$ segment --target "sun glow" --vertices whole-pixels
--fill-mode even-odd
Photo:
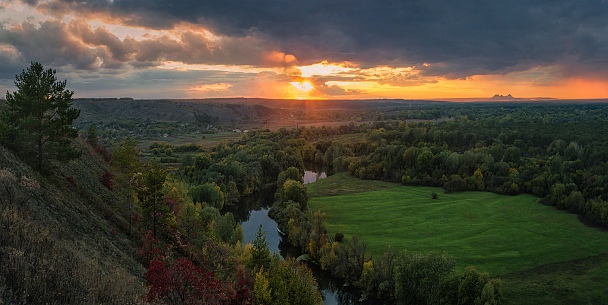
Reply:
[[[305,81],[301,82],[294,81],[289,83],[298,90],[303,92],[306,93],[307,93],[313,89],[314,89],[314,87],[309,81]]]
[[[290,82],[291,87],[290,94],[292,98],[299,99],[309,99],[314,98],[313,90],[315,89],[313,85],[310,81],[294,81]]]

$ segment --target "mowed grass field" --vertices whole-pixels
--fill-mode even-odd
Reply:
[[[319,210],[327,214],[326,226],[330,234],[341,232],[348,236],[356,235],[366,242],[369,254],[379,258],[389,244],[398,252],[404,250],[414,253],[425,253],[431,251],[447,252],[455,258],[460,269],[470,265],[504,279],[505,295],[511,304],[532,304],[549,300],[553,304],[570,304],[577,299],[582,304],[606,304],[608,289],[608,257],[603,253],[608,253],[608,232],[584,225],[575,215],[538,203],[538,198],[530,195],[504,196],[486,192],[467,192],[444,195],[442,188],[405,186],[397,184],[363,180],[341,173],[307,185],[310,197],[309,205],[312,210]],[[437,199],[430,198],[433,191],[439,195]]]

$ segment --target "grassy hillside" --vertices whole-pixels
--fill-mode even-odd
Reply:
[[[10,152],[0,146],[0,200],[0,223],[3,233],[0,237],[0,302],[16,303],[83,304],[105,303],[122,304],[139,302],[145,290],[143,279],[144,268],[134,259],[138,237],[128,237],[126,233],[126,221],[116,213],[118,200],[114,193],[101,183],[100,178],[109,167],[88,146],[79,140],[79,145],[84,152],[81,159],[57,165],[57,169],[49,176],[42,176],[19,160]]]
[[[605,273],[608,263],[608,232],[583,225],[575,215],[539,204],[534,196],[522,195],[512,197],[483,192],[472,192],[448,194],[437,188],[404,186],[357,179],[346,174],[338,174],[307,185],[311,197],[309,205],[314,210],[320,210],[327,214],[326,226],[331,233],[342,232],[348,235],[356,234],[367,243],[369,253],[377,257],[391,244],[396,250],[407,250],[411,252],[446,251],[455,257],[460,267],[471,265],[494,276],[499,275],[504,278],[504,290],[509,304],[603,304],[607,302],[608,277]],[[439,193],[438,199],[431,199],[431,192]]]

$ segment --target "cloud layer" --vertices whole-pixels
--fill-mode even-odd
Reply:
[[[502,0],[494,1],[472,0],[458,1],[436,0],[309,0],[305,1],[277,0],[234,0],[212,1],[184,0],[21,0],[24,7],[36,10],[38,17],[3,23],[0,31],[0,78],[6,78],[25,62],[38,61],[70,70],[99,71],[106,73],[124,73],[124,69],[140,69],[160,66],[167,61],[187,64],[261,67],[283,69],[286,75],[298,74],[292,68],[297,65],[310,65],[324,61],[355,64],[361,72],[380,67],[415,67],[416,72],[406,72],[380,79],[379,84],[416,85],[435,81],[433,77],[449,79],[464,79],[477,75],[504,75],[509,73],[529,71],[537,67],[549,67],[564,75],[577,75],[605,80],[605,72],[608,67],[608,0]],[[142,34],[124,35],[114,30],[112,25],[139,30]],[[206,88],[231,90],[236,86],[214,81],[218,86],[197,87]],[[329,86],[325,85],[327,92],[346,92]],[[12,4],[5,0],[0,6],[10,9]]]

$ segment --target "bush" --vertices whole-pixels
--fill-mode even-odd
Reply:
[[[340,232],[339,232],[337,233],[336,233],[334,237],[334,241],[338,242],[342,242],[344,238],[344,234]]]
[[[100,144],[98,144],[98,145],[94,147],[95,152],[103,157],[106,162],[110,162],[112,158],[112,153],[104,146]]]
[[[435,192],[434,191],[431,195],[432,199],[437,199],[438,197],[437,193]]]
[[[112,190],[113,188],[114,183],[113,179],[114,175],[110,172],[109,171],[105,171],[103,175],[101,177],[101,181],[108,189]]]

